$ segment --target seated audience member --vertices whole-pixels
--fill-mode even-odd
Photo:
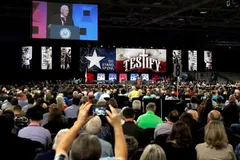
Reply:
[[[173,124],[177,122],[179,120],[179,116],[177,111],[175,110],[173,111],[171,111],[168,116],[167,118],[167,122],[166,123],[158,124],[156,128],[155,129],[154,134],[154,138],[155,140],[157,136],[166,134],[169,135],[171,133]]]
[[[84,127],[85,131],[89,134],[92,135],[96,135],[100,132],[102,124],[101,119],[100,120],[99,116],[96,116],[94,117],[90,120],[88,121]],[[102,150],[101,151],[101,157],[111,157],[115,156],[113,154],[113,150],[112,145],[108,142],[99,138],[99,141],[101,145]]]
[[[156,128],[157,125],[161,123],[163,123],[162,119],[156,115],[155,116],[156,107],[155,103],[151,103],[151,102],[147,104],[146,109],[147,112],[144,114],[140,116],[139,117],[137,120],[137,125],[142,128],[144,129],[149,128]]]
[[[17,129],[21,129],[27,126],[28,124],[28,120],[25,116],[21,116],[22,110],[21,106],[17,106],[19,105],[15,106],[13,109],[14,115],[15,119],[14,117],[15,125],[16,126],[19,128]]]
[[[56,149],[58,145],[61,140],[66,134],[69,130],[70,129],[63,129],[59,131],[54,139],[54,143],[53,144],[52,149],[48,150],[48,151],[37,154],[34,160],[54,160],[55,152]]]
[[[72,100],[72,104],[69,108],[68,106],[64,111],[65,113],[65,117],[68,118],[77,118],[77,115],[80,103],[80,99],[78,97],[74,97]]]
[[[23,107],[28,104],[28,100],[25,94],[22,93],[19,95],[18,104],[19,105],[22,107]]]
[[[232,145],[235,146],[235,143],[239,143],[240,142],[238,138],[234,136],[234,135],[231,129],[227,127],[224,127],[228,138],[228,142]],[[217,121],[221,122],[221,114],[220,112],[216,110],[211,110],[213,111],[209,112],[208,117],[208,123],[212,122],[213,121]],[[199,144],[200,143],[204,143],[204,139],[205,127],[203,127],[199,129],[198,132],[198,136],[196,138]]]
[[[24,128],[19,131],[18,136],[24,138],[31,139],[32,141],[36,141],[41,143],[47,148],[49,147],[52,141],[51,137],[51,133],[46,129],[42,127],[41,128],[41,123],[43,118],[42,113],[41,111],[34,107],[35,108],[32,108],[29,114],[29,119],[30,123],[29,126]]]
[[[73,98],[79,98],[80,100],[79,93],[78,91],[74,91],[72,94],[72,98],[70,100],[69,98],[68,105],[71,106],[72,104]]]
[[[58,108],[56,104],[51,104],[49,107],[49,112],[44,114],[43,113],[43,118],[41,126],[43,126],[48,123],[48,121],[49,115],[52,109],[57,108]],[[68,123],[68,119],[63,115],[62,116],[62,121],[65,125],[66,124]]]
[[[118,104],[116,100],[114,98],[110,98],[108,102],[106,103],[108,104],[115,108],[119,114],[121,111],[122,110],[118,108]]]
[[[106,118],[106,116],[104,116],[100,115],[99,117],[101,118],[102,124],[101,129],[97,136],[98,136],[98,138],[102,139],[112,144],[114,143],[114,140],[112,128],[111,126],[108,122]],[[107,104],[107,102],[105,101],[99,101],[98,100],[97,105],[104,106],[108,105]]]
[[[67,106],[65,102],[64,98],[61,94],[57,96],[56,99],[57,105],[60,110],[63,111],[67,108]],[[64,114],[64,113],[63,112],[63,114]]]
[[[1,107],[1,108],[3,111],[11,106],[12,106],[11,101],[13,97],[12,95],[8,95],[6,102],[5,100],[4,102]]]
[[[204,136],[205,143],[199,144],[196,147],[197,154],[198,160],[216,159],[219,160],[233,160],[236,158],[235,157],[232,145],[228,144],[227,136],[223,125],[220,121],[212,121],[208,123],[205,128],[205,138]]]
[[[80,102],[80,104],[85,104],[89,101],[89,97],[87,96],[83,96]]]
[[[131,101],[133,98],[139,98],[141,94],[140,93],[137,89],[136,86],[132,86],[132,90],[129,92],[128,96]]]
[[[159,145],[153,144],[149,144],[144,150],[140,158],[140,160],[167,160],[166,155],[164,151]]]
[[[143,100],[146,99],[153,99],[152,95],[151,97],[151,92],[149,91],[148,90],[145,96],[143,96]]]
[[[37,98],[36,102],[34,106],[35,107],[39,107],[37,108],[41,109],[43,114],[48,112],[48,107],[45,103],[43,98],[42,97],[38,97],[40,98]]]
[[[1,115],[0,118],[0,134],[1,140],[0,151],[1,159],[10,160],[17,160],[15,159],[24,160],[33,160],[35,155],[35,150],[34,145],[32,141],[28,139],[17,137],[17,136],[13,134],[14,126],[14,120],[13,116],[7,115]]]
[[[207,124],[207,119],[208,113],[214,109],[212,101],[213,102],[212,98],[211,100],[211,95],[209,96],[207,96],[205,100],[201,103],[197,109],[198,111],[199,119],[199,123],[203,126]]]
[[[187,103],[187,109],[190,109],[197,110],[198,105],[197,102],[197,97],[196,96],[192,96],[190,100],[190,103]]]
[[[232,125],[230,124],[239,123],[239,119],[240,107],[236,104],[235,100],[236,101],[235,97],[232,95],[230,96],[229,97],[229,104],[223,108],[225,109],[222,110],[222,114],[224,123],[225,126],[229,127]]]
[[[43,126],[45,129],[49,130],[52,136],[52,139],[54,139],[54,138],[58,132],[62,129],[67,128],[67,124],[63,122],[62,117],[62,113],[60,109],[58,108],[52,108],[50,112],[49,111],[48,123]]]
[[[53,96],[50,90],[46,90],[46,94],[44,96],[45,103],[46,103],[48,107],[50,105],[50,101],[53,97]]]
[[[192,116],[196,121],[197,123],[199,119],[198,112],[196,110],[188,109],[186,112],[192,115]]]
[[[129,136],[125,135],[126,145],[127,143],[128,155],[128,160],[131,160],[134,155],[135,155],[138,148],[138,143],[136,139],[132,136]]]
[[[34,103],[34,98],[33,100],[32,95],[29,94],[28,96],[27,94],[28,104],[26,105],[21,109],[26,113],[27,113],[28,109],[32,108]]]
[[[179,102],[175,104],[174,109],[178,111],[179,115],[183,115],[182,114],[185,110],[186,106],[187,108],[187,102],[186,104],[185,97],[186,99],[185,95],[182,95],[180,99],[180,102]]]
[[[176,96],[174,91],[172,91],[170,95],[170,92],[169,95],[166,95],[165,100],[178,100],[180,99]]]
[[[122,113],[123,119],[126,122],[121,126],[123,127],[123,131],[125,135],[132,136],[137,140],[140,148],[144,148],[146,145],[145,139],[146,139],[145,135],[144,130],[135,124],[134,119],[134,115],[135,117],[133,109],[129,108],[125,108]]]
[[[68,158],[68,153],[71,148],[71,152],[70,154],[71,160],[89,159],[96,160],[101,159],[99,160],[110,159],[108,158],[102,158],[100,159],[101,153],[101,145],[98,138],[95,136],[87,134],[80,134],[80,136],[76,138],[77,135],[81,129],[87,122],[90,117],[89,116],[89,109],[91,108],[91,104],[85,104],[80,107],[77,121],[74,125],[64,137],[60,142],[56,150],[55,160],[69,159]],[[109,123],[113,126],[114,130],[115,144],[115,157],[119,159],[126,160],[127,160],[127,147],[124,135],[122,129],[120,119],[118,114],[114,108],[110,106],[110,108],[111,112],[107,111],[106,110],[107,115],[107,119]]]
[[[168,141],[163,147],[164,150],[166,154],[167,160],[174,160],[178,159],[185,160],[195,160],[197,159],[196,152],[193,146],[192,145],[192,138],[190,128],[183,122],[178,122],[173,125],[172,131],[169,137]]]
[[[193,118],[192,114],[188,113],[187,114],[186,112],[182,114],[180,118],[180,122],[181,121],[187,124],[190,129],[192,138],[192,144],[194,147],[197,143],[197,134],[200,127],[200,124]]]
[[[142,115],[141,101],[139,100],[134,100],[132,103],[132,108],[134,112],[135,116],[135,120],[137,120],[140,115]]]
[[[100,96],[99,101],[105,101],[106,97],[108,100],[110,97],[110,91],[106,89],[105,89],[103,94]]]

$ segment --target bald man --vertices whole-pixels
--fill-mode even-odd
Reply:
[[[190,113],[194,119],[198,122],[199,118],[198,112],[196,110],[192,110],[191,109],[187,110],[187,113]]]
[[[240,141],[240,139],[236,137],[233,133],[231,129],[225,126],[226,133],[228,138],[229,143],[233,146],[236,146]],[[222,116],[220,112],[216,110],[211,110],[213,111],[209,112],[208,117],[208,123],[212,121],[221,121],[222,117]],[[198,134],[197,137],[198,143],[202,143],[204,142],[204,138],[205,128],[203,127],[198,130]]]
[[[213,111],[209,112],[208,117],[208,123],[212,121],[220,121],[222,117],[221,118],[221,113],[220,112],[216,110],[211,110]]]
[[[74,22],[72,18],[72,17],[69,16],[69,7],[66,5],[62,5],[60,8],[60,13],[56,15],[53,16],[50,22],[51,22],[49,27],[50,29],[51,24],[56,25],[70,26],[74,26]]]

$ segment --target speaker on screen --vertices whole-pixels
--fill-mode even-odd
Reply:
[[[94,41],[98,40],[98,4],[81,4],[63,3],[47,2],[33,1],[32,14],[32,38],[53,39],[81,40],[94,40]]]

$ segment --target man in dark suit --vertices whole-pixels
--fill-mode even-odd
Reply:
[[[64,25],[62,26],[67,25],[74,26],[74,22],[72,18],[73,17],[68,16],[69,14],[69,7],[66,5],[62,5],[60,11],[61,11],[60,15],[54,15],[51,20],[49,27],[51,27],[51,24],[56,25]]]
[[[147,145],[146,136],[143,129],[136,125],[134,120],[135,116],[134,112],[132,108],[127,108],[125,109],[124,109],[122,114],[124,122],[124,124],[122,126],[124,134],[129,136],[133,136],[138,141],[139,145],[140,148],[144,148]]]

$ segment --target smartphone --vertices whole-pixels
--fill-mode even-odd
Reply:
[[[106,111],[108,107],[104,105],[92,105],[92,115],[97,115],[100,116],[98,115],[106,116]]]

